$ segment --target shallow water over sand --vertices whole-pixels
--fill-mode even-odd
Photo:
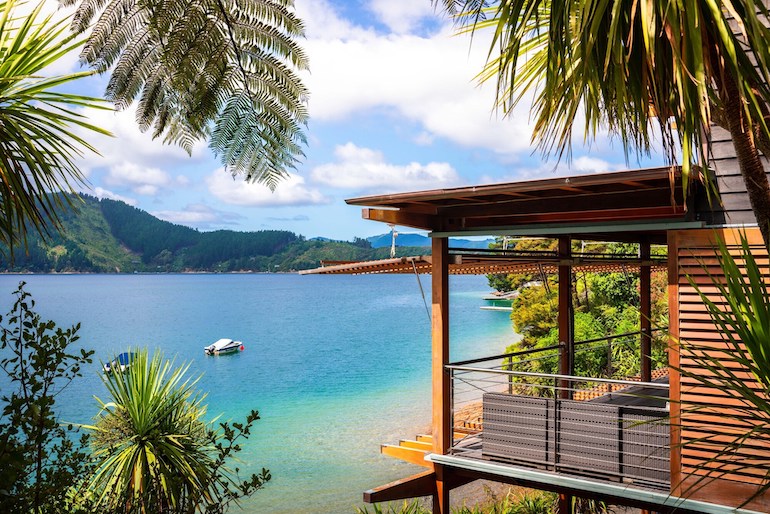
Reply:
[[[379,444],[410,436],[430,423],[430,325],[415,276],[315,276],[247,274],[241,275],[72,275],[0,276],[0,312],[5,313],[12,302],[11,293],[21,279],[26,281],[42,316],[67,326],[81,321],[81,344],[96,350],[97,359],[106,360],[130,346],[158,347],[181,363],[190,361],[193,374],[204,373],[199,387],[208,392],[209,413],[228,419],[243,418],[252,407],[259,410],[262,416],[242,456],[244,469],[270,468],[274,479],[244,504],[244,511],[262,513],[352,513],[361,502],[361,491],[409,474],[410,466],[379,455]],[[489,291],[484,277],[451,277],[452,360],[500,353],[514,338],[507,312],[481,311],[482,297]],[[93,396],[104,392],[96,364],[58,400],[65,421],[86,422],[98,411]],[[247,350],[233,356],[205,357],[201,348],[223,336],[243,340]],[[430,277],[422,276],[422,284],[430,302]]]

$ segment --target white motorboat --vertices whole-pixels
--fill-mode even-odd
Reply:
[[[242,342],[224,338],[219,340],[208,346],[204,347],[204,353],[207,355],[218,355],[238,352],[239,351],[243,351],[245,348]]]

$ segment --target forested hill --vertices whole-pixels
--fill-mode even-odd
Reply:
[[[13,264],[9,261],[7,249],[0,257],[0,270],[8,272],[114,272],[277,271],[289,271],[317,267],[321,260],[351,260],[385,258],[390,254],[387,248],[373,249],[368,241],[357,239],[353,242],[309,240],[288,231],[272,230],[252,232],[240,232],[225,230],[202,232],[158,219],[148,213],[123,202],[81,195],[77,201],[77,213],[65,209],[60,213],[65,232],[53,235],[47,245],[36,235],[29,235],[27,251],[21,248],[15,250]],[[398,248],[399,255],[424,253],[425,249],[404,248]]]

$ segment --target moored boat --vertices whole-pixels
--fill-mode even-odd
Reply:
[[[220,339],[208,346],[204,347],[204,353],[207,355],[218,355],[238,352],[239,351],[243,351],[245,348],[242,342],[224,338]]]

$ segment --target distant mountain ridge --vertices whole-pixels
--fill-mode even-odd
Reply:
[[[425,235],[414,233],[398,233],[396,240],[396,247],[431,247],[431,239]],[[475,249],[487,249],[491,243],[495,243],[495,239],[473,240],[450,238],[449,246],[452,248]],[[366,238],[371,244],[373,248],[377,248],[390,247],[392,243],[392,236],[390,232],[382,235],[373,236]]]
[[[0,270],[7,272],[91,272],[106,273],[159,272],[222,272],[253,271],[268,272],[307,269],[319,266],[321,261],[332,260],[354,261],[387,258],[390,248],[375,248],[366,240],[356,237],[352,242],[334,241],[323,238],[309,240],[290,231],[276,230],[241,232],[226,230],[204,232],[158,219],[150,214],[123,202],[80,195],[76,202],[78,206],[77,212],[67,209],[59,213],[64,229],[62,233],[53,233],[46,244],[37,233],[29,235],[26,249],[15,248],[13,261],[9,260],[7,248],[0,256]],[[398,255],[425,254],[424,248],[399,247]]]

